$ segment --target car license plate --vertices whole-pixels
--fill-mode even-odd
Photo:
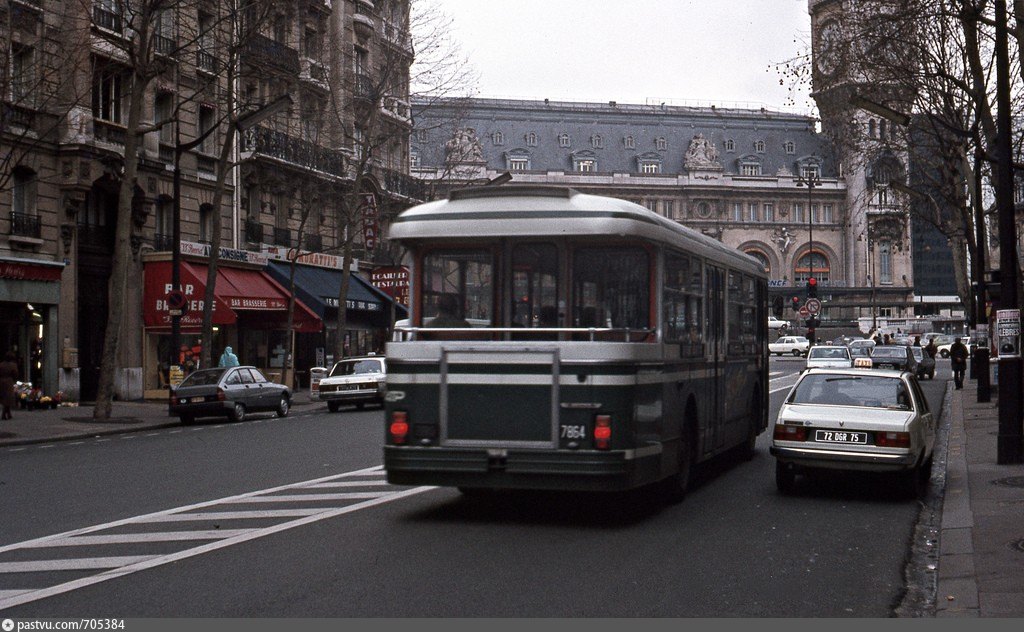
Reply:
[[[829,430],[815,430],[815,442],[843,443],[862,444],[867,444],[867,432],[861,432],[837,431]]]
[[[196,396],[198,397],[193,397],[189,400],[193,403],[200,403],[204,401],[205,401],[205,397],[201,396]]]

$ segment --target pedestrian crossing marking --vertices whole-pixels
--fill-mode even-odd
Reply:
[[[428,486],[410,488],[398,486],[381,489],[386,483],[382,466],[369,468],[204,502],[93,526],[0,547],[0,574],[23,574],[25,582],[42,588],[11,588],[0,590],[0,610],[35,601],[127,575],[327,519],[336,517],[435,489]],[[49,559],[56,554],[52,549],[46,552],[48,559],[27,560],[19,559],[4,560],[4,554],[16,551],[59,548],[60,552],[71,553],[79,546],[132,544],[136,547],[177,541],[184,547],[177,551],[158,554],[102,557],[86,556]],[[246,519],[270,519],[276,522],[259,528],[214,530],[204,529],[131,533],[109,533],[113,528],[144,527],[162,523],[183,523],[216,520],[242,520]],[[326,505],[314,508],[293,508],[235,511],[216,510],[246,503],[283,504],[315,500]],[[69,581],[60,579],[60,571],[84,571],[97,570],[101,572]],[[350,489],[354,491],[337,493],[302,493],[332,487]],[[375,488],[359,491],[358,487]]]

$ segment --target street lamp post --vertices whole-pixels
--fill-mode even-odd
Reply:
[[[191,141],[182,143],[180,137],[180,122],[175,121],[175,142],[172,187],[173,200],[172,211],[172,261],[171,280],[172,290],[176,292],[181,291],[181,232],[180,228],[181,206],[181,175],[180,161],[183,154],[197,147],[218,128],[215,124]],[[264,120],[288,108],[294,103],[290,95],[285,94],[271,102],[237,119],[234,126],[240,131],[244,131]],[[184,310],[175,310],[171,315],[171,338],[169,364],[169,369],[178,365],[181,334],[181,317]],[[167,381],[170,385],[170,374]]]

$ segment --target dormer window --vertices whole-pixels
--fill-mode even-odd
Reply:
[[[585,151],[574,152],[572,156],[573,166],[573,171],[580,172],[597,172],[597,162],[596,155],[591,150],[583,150]]]
[[[525,141],[527,145],[532,147],[537,145],[537,134],[534,132],[529,132],[525,137]]]
[[[505,154],[506,162],[506,168],[510,171],[528,171],[531,167],[530,156],[525,150],[519,149],[515,149]]]
[[[624,149],[635,149],[635,141],[633,136],[628,135],[623,139]]]
[[[667,150],[667,140],[663,137],[659,137],[655,139],[656,150],[663,151]]]
[[[570,139],[569,134],[563,133],[559,135],[558,140],[560,147],[570,147]]]
[[[504,145],[504,137],[502,131],[496,131],[492,133],[492,143],[495,145]]]
[[[591,143],[593,148],[603,148],[603,139],[601,135],[593,135],[591,138]]]
[[[738,159],[737,162],[738,169],[741,176],[758,176],[762,175],[762,165],[760,157],[752,154],[748,154]]]
[[[735,151],[735,141],[732,139],[725,139],[723,143],[724,148],[726,152],[731,152]]]
[[[787,154],[795,154],[796,149],[795,142],[791,141],[786,141],[784,144],[784,149]]]
[[[760,153],[765,153],[765,141],[761,140],[756,140],[754,146],[755,152]]]

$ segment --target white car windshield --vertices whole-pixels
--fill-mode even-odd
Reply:
[[[849,352],[844,348],[811,347],[809,358],[824,359],[849,359]]]
[[[343,361],[336,363],[331,372],[330,377],[371,374],[378,374],[383,373],[383,368],[380,360],[372,359],[363,359],[365,360]]]
[[[817,374],[805,376],[793,391],[788,403],[797,404],[814,404],[892,408],[906,410],[911,409],[910,396],[903,381],[899,378],[868,375],[857,376],[849,375]]]

